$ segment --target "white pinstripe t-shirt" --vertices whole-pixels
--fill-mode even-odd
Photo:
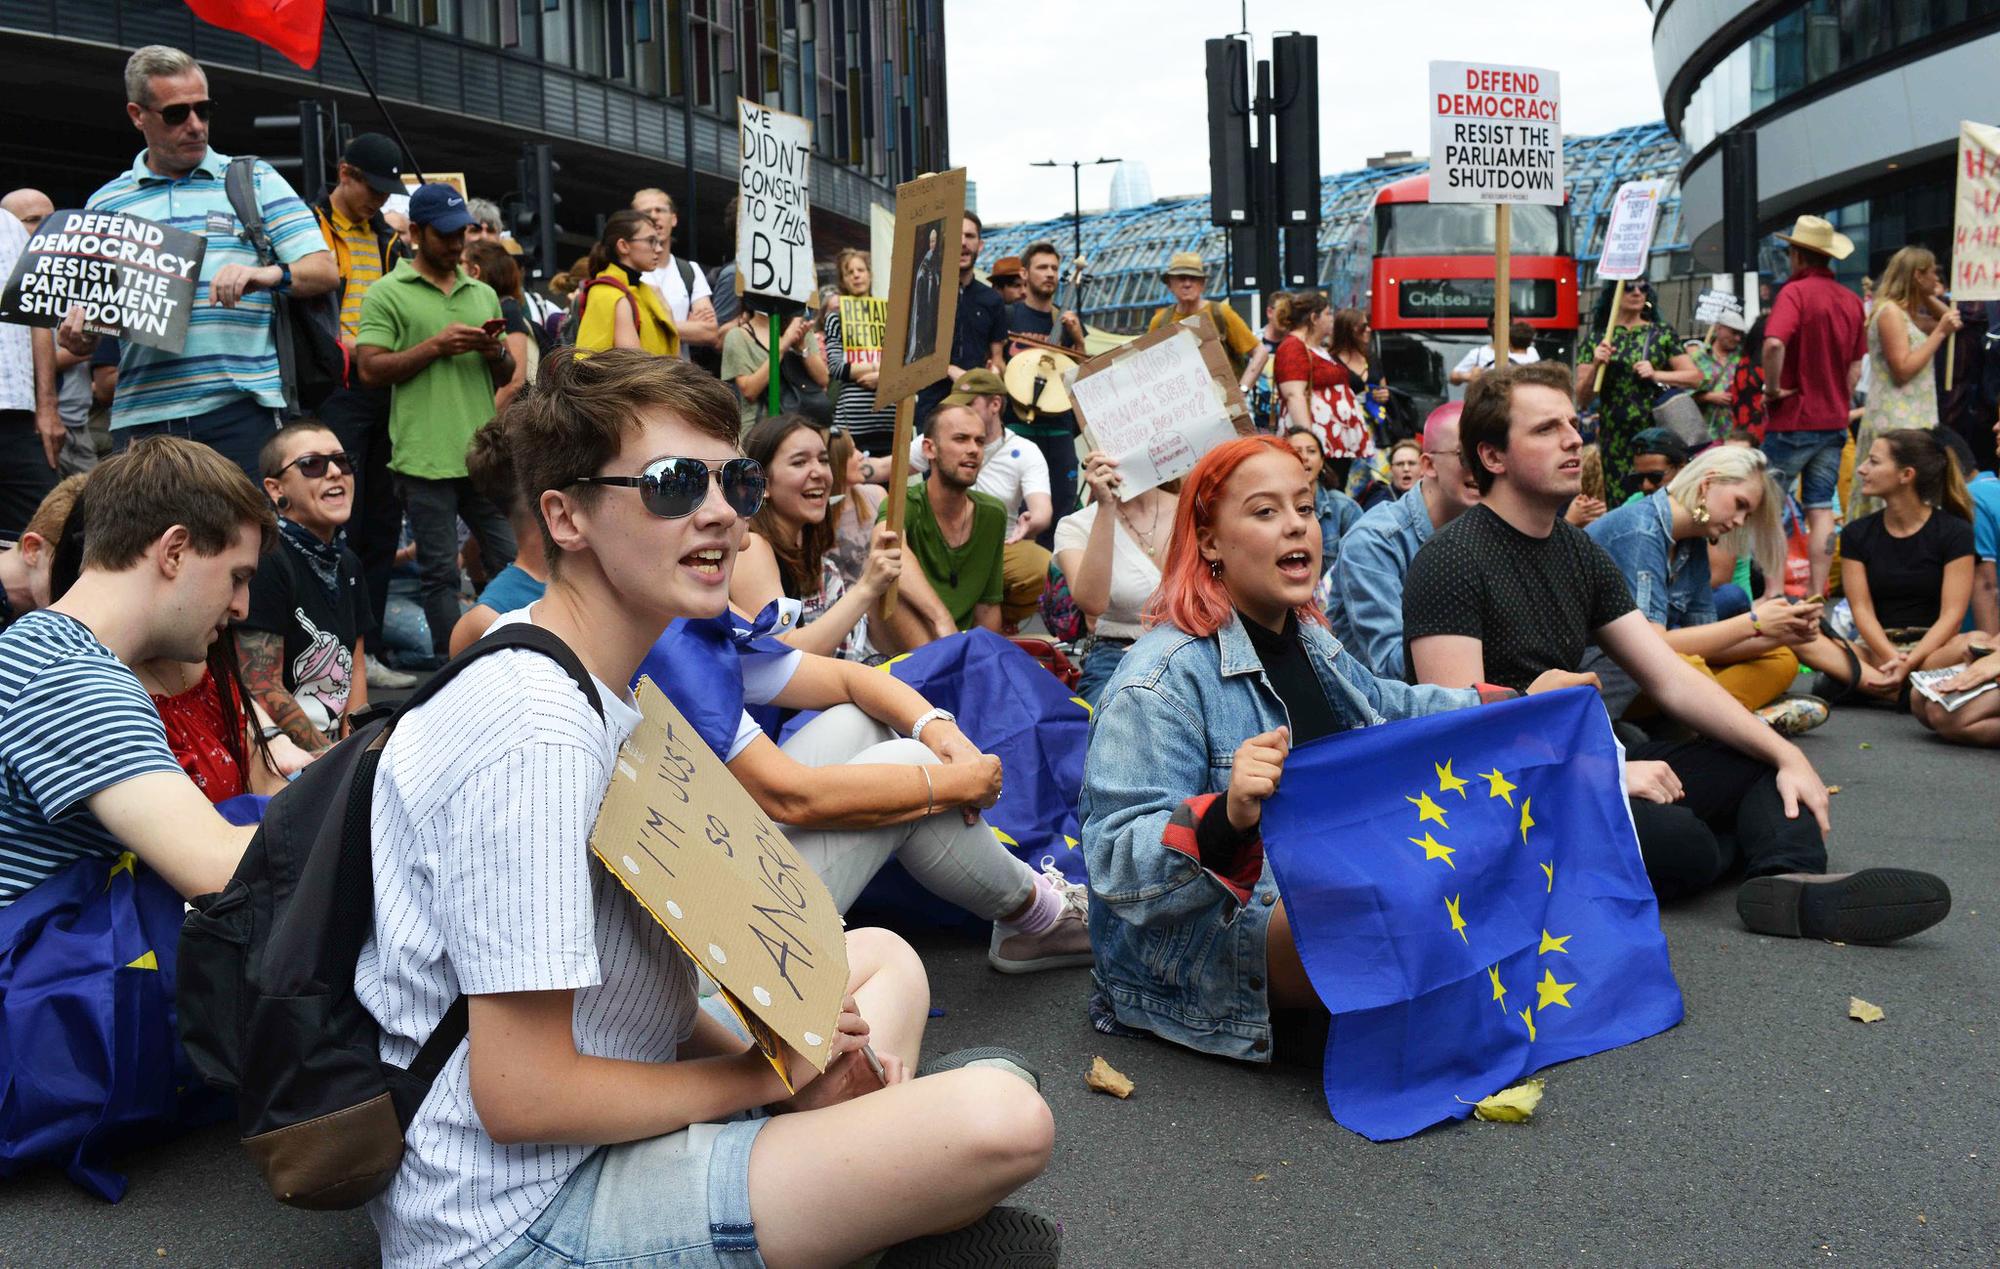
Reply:
[[[503,651],[468,666],[438,697],[399,723],[379,766],[373,805],[375,929],[357,964],[357,995],[383,1028],[382,1057],[401,1066],[409,1063],[457,994],[575,989],[574,1042],[582,1054],[637,1061],[669,1062],[692,1028],[697,1001],[693,968],[662,931],[589,854],[587,842],[620,745],[640,719],[627,694],[597,683],[603,721],[556,662],[529,651]],[[370,1204],[387,1269],[480,1265],[525,1232],[593,1148],[579,1145],[498,1145],[482,1128],[470,1096],[465,1043],[447,1063],[406,1134],[406,1153],[391,1188]]]

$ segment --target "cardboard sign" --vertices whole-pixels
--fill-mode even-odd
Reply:
[[[886,301],[888,294],[889,271],[883,263],[892,261],[894,252],[895,218],[892,210],[871,202],[869,210],[871,281],[871,294]]]
[[[843,353],[849,365],[881,365],[887,305],[884,300],[871,296],[843,296],[838,299]]]
[[[1954,233],[1949,291],[1953,302],[2000,300],[2000,127],[1962,121],[1959,142]]]
[[[616,769],[591,837],[592,851],[702,970],[709,974],[789,1087],[780,1041],[823,1071],[830,1061],[833,1030],[849,981],[843,922],[826,887],[663,693],[648,679],[635,692],[644,719],[619,751]]]
[[[139,217],[84,210],[52,212],[30,238],[0,296],[0,321],[56,328],[74,305],[84,309],[84,328],[91,333],[113,336],[175,354],[183,347],[206,246],[205,237]]]
[[[1623,183],[1616,192],[1596,270],[1599,278],[1606,280],[1633,280],[1644,276],[1647,271],[1661,199],[1666,183],[1657,179]]]
[[[470,198],[463,172],[430,172],[425,174],[425,179],[420,182],[415,174],[409,173],[402,174],[401,178],[408,192],[412,194],[424,183],[448,185],[462,197]]]
[[[740,147],[737,271],[744,292],[803,303],[817,295],[817,281],[810,228],[810,180],[812,128],[810,121],[738,97],[738,131]]]
[[[1162,328],[1068,371],[1064,377],[1088,445],[1119,460],[1121,502],[1188,473],[1204,453],[1235,436],[1253,433],[1241,394],[1213,323],[1205,311]]]
[[[898,186],[884,359],[876,394],[876,408],[888,407],[945,377],[948,368],[959,293],[958,260],[965,199],[965,169],[920,177]]]
[[[1715,289],[1707,289],[1698,294],[1695,307],[1695,321],[1699,324],[1713,323],[1726,313],[1742,314],[1742,301],[1731,292]]]
[[[1435,61],[1430,63],[1431,145],[1429,200],[1433,203],[1521,203],[1560,206],[1565,197],[1559,79],[1555,71],[1532,68]]]

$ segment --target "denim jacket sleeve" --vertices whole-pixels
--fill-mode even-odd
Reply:
[[[1361,531],[1344,538],[1337,579],[1348,628],[1359,642],[1357,653],[1360,660],[1384,677],[1399,679],[1405,675],[1402,606],[1404,571],[1396,555],[1396,544],[1373,531]]]
[[[1650,497],[1618,508],[1586,527],[1586,533],[1609,555],[1630,587],[1635,605],[1648,622],[1663,626],[1669,625],[1669,581],[1667,574],[1669,545],[1661,532],[1654,531],[1652,521],[1658,515]]]
[[[1093,898],[1125,922],[1140,927],[1178,924],[1223,904],[1232,910],[1246,900],[1261,873],[1263,861],[1261,840],[1242,848],[1229,878],[1201,866],[1193,828],[1218,792],[1210,786],[1227,778],[1212,772],[1205,723],[1198,713],[1141,678],[1122,683],[1101,703],[1088,751],[1081,803],[1082,841]]]

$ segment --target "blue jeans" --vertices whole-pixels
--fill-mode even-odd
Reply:
[[[137,440],[153,435],[169,435],[206,444],[242,469],[255,488],[263,490],[260,451],[280,425],[277,411],[246,395],[227,405],[202,414],[116,428],[113,432],[115,450],[122,452]]]
[[[1085,701],[1093,712],[1097,709],[1101,694],[1130,646],[1129,641],[1094,640],[1082,658],[1077,695]]]
[[[1830,429],[1786,432],[1768,431],[1761,446],[1782,487],[1788,489],[1795,479],[1801,482],[1801,504],[1807,510],[1840,508],[1837,486],[1842,453],[1849,436],[1844,426]]]

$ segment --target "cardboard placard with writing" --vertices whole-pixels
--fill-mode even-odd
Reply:
[[[826,887],[666,696],[649,680],[642,680],[635,695],[644,718],[621,748],[609,788],[590,839],[591,849],[692,960],[713,978],[789,1088],[781,1044],[791,1047],[822,1072],[830,1061],[834,1027],[849,982],[843,919]]]
[[[2000,127],[1961,121],[1955,200],[1954,237],[1950,260],[1951,271],[1950,291],[1953,302],[2000,300]]]
[[[1667,183],[1661,180],[1644,180],[1623,183],[1616,191],[1596,269],[1598,278],[1606,280],[1636,280],[1647,273],[1661,202]]]
[[[1121,501],[1126,499],[1186,474],[1206,451],[1234,436],[1255,432],[1238,384],[1214,324],[1205,311],[1174,322],[1066,372],[1064,378],[1088,446],[1118,459]]]
[[[886,408],[945,377],[948,368],[958,300],[958,260],[967,178],[963,168],[917,178],[897,186],[894,241],[883,364],[874,400],[877,408]]]
[[[817,295],[817,280],[811,236],[810,205],[812,125],[809,120],[738,97],[738,133],[740,149],[737,272],[744,293],[804,303]]]
[[[1437,61],[1430,62],[1431,152],[1428,196],[1431,203],[1520,203],[1560,206],[1565,199],[1560,82],[1557,72],[1541,68]]]
[[[183,347],[206,246],[205,237],[140,217],[84,210],[62,210],[49,215],[30,238],[0,296],[0,321],[52,328],[58,326],[73,306],[84,309],[84,329],[177,354]]]
[[[843,355],[850,366],[878,366],[882,363],[886,308],[886,301],[871,295],[865,296],[842,296],[838,300]]]

